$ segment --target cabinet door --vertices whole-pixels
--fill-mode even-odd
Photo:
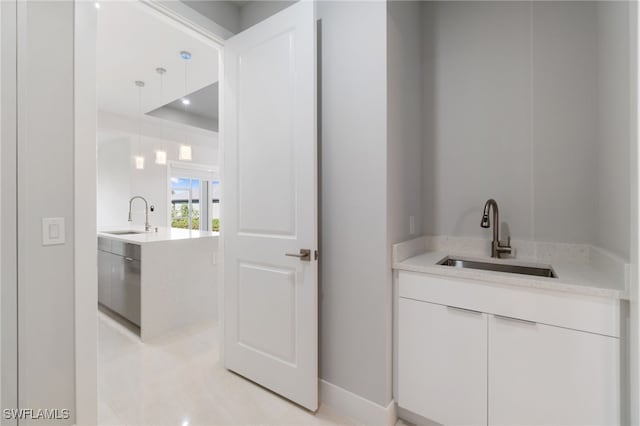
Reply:
[[[111,309],[135,324],[140,325],[140,261],[127,257],[112,255],[113,269],[111,291]]]
[[[124,292],[123,316],[124,316],[136,325],[140,326],[141,299],[140,294],[141,287],[140,283],[141,277],[141,264],[139,260],[125,257]]]
[[[557,327],[492,316],[489,321],[489,425],[620,425],[619,400],[619,340],[615,338]]]
[[[112,269],[111,254],[105,251],[98,250],[98,302],[108,307],[111,305],[111,281]]]
[[[124,316],[125,280],[125,260],[123,256],[114,254],[110,254],[112,264],[110,305],[106,305],[115,312],[123,316]]]
[[[428,419],[446,425],[487,425],[487,314],[459,309],[404,298],[400,298],[398,319],[398,402],[400,407],[407,409]]]

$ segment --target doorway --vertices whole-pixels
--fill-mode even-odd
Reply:
[[[231,419],[223,410],[207,410],[207,399],[227,382],[202,371],[220,372],[218,336],[219,232],[214,230],[214,220],[219,230],[221,201],[219,168],[218,93],[220,58],[220,42],[177,21],[158,3],[134,2],[95,2],[97,124],[96,128],[97,174],[96,212],[98,241],[97,414],[99,424],[182,424],[220,422],[229,423]],[[194,393],[190,389],[203,386],[210,384],[211,390]]]
[[[239,367],[230,367],[227,359],[224,364],[220,360],[220,341],[228,330],[221,328],[199,328],[202,324],[186,330],[182,333],[173,333],[146,339],[142,330],[139,336],[131,332],[132,328],[130,324],[113,316],[100,317],[100,330],[107,344],[98,356],[102,369],[99,375],[99,407],[103,411],[102,419],[107,422],[114,418],[124,421],[120,416],[127,416],[128,421],[135,423],[146,422],[156,423],[160,421],[151,406],[164,407],[172,407],[171,399],[180,401],[180,405],[188,405],[197,400],[196,408],[192,407],[186,411],[195,412],[205,405],[197,397],[184,399],[176,396],[175,391],[184,392],[186,388],[195,384],[201,388],[208,384],[213,384],[216,379],[238,381],[240,387],[246,390],[245,395],[262,395],[270,401],[262,412],[247,412],[246,407],[239,406],[231,407],[223,407],[223,412],[231,411],[231,417],[225,417],[224,413],[207,413],[214,418],[208,418],[207,423],[217,422],[215,416],[220,415],[223,423],[240,422],[252,423],[273,416],[278,408],[285,404],[287,413],[293,407],[287,419],[300,418],[301,423],[308,422],[310,414],[297,408],[274,394],[270,393],[231,373],[227,368],[239,371]],[[226,205],[222,196],[221,185],[226,183],[222,176],[185,174],[177,169],[189,169],[188,165],[194,165],[198,146],[194,141],[198,135],[178,136],[178,159],[169,158],[169,144],[163,144],[157,140],[171,131],[170,126],[165,124],[154,126],[145,125],[156,119],[169,119],[176,112],[161,111],[166,105],[153,105],[149,95],[145,95],[148,88],[154,86],[147,83],[149,79],[133,81],[135,87],[133,92],[137,94],[137,110],[131,107],[131,113],[137,117],[136,125],[122,126],[100,138],[98,142],[106,146],[122,144],[122,150],[129,159],[129,179],[121,179],[132,187],[137,184],[131,176],[141,176],[142,172],[166,164],[166,169],[164,193],[166,197],[163,203],[161,196],[151,195],[155,199],[138,201],[138,196],[129,198],[127,208],[118,207],[121,211],[112,215],[116,221],[120,218],[128,215],[136,226],[146,225],[152,233],[160,218],[165,218],[168,230],[173,235],[174,231],[182,236],[176,239],[184,243],[197,231],[201,233],[211,232],[216,233],[220,228],[225,229],[224,219],[220,217],[220,207]],[[276,27],[286,27],[289,32],[288,23],[299,16],[304,19],[306,27],[302,41],[306,43],[307,51],[296,51],[296,57],[303,58],[301,63],[296,62],[291,65],[307,67],[302,86],[294,87],[306,96],[303,100],[293,96],[282,100],[275,98],[285,108],[281,110],[276,109],[270,113],[277,118],[277,111],[283,111],[287,114],[294,113],[299,117],[303,117],[301,131],[297,129],[287,137],[304,135],[309,145],[299,151],[305,155],[297,159],[304,163],[300,169],[310,172],[301,185],[286,185],[285,189],[293,186],[297,192],[286,202],[293,202],[300,200],[312,208],[302,211],[311,218],[302,234],[300,229],[291,229],[305,237],[305,250],[311,255],[305,256],[298,254],[297,247],[288,248],[284,251],[277,250],[278,260],[272,264],[280,264],[283,258],[286,262],[285,267],[293,273],[301,272],[300,276],[310,280],[312,287],[305,289],[303,293],[313,297],[304,303],[298,303],[291,306],[291,310],[296,310],[297,314],[285,318],[296,330],[295,321],[308,311],[309,320],[300,331],[302,337],[293,343],[301,342],[308,346],[303,353],[298,351],[304,357],[287,359],[288,366],[303,372],[304,386],[310,389],[305,395],[304,405],[313,410],[317,407],[317,322],[317,290],[315,276],[317,272],[317,231],[315,223],[315,173],[315,124],[315,46],[313,42],[315,35],[315,23],[313,19],[313,9],[308,8],[310,3],[264,25],[261,30],[254,31],[252,35],[264,39],[259,43],[266,44],[272,39],[274,29],[281,33]],[[177,19],[169,10],[158,4],[157,3],[129,3],[128,7],[136,7],[157,18],[164,23],[170,22],[169,27],[187,32],[200,42],[208,38],[204,34],[201,27],[185,25],[185,19]],[[194,276],[193,258],[187,256],[178,248],[162,251],[166,258],[155,258],[154,266],[163,267],[171,261],[179,265],[178,269],[165,275],[171,277],[179,276],[183,284],[190,284]],[[277,43],[270,46],[275,59],[273,63],[269,61],[264,64],[273,64],[279,61],[286,62],[294,53],[287,51],[296,44],[284,43]],[[284,211],[291,217],[299,217],[299,206],[294,204],[288,212],[286,204],[275,204],[276,208],[268,203],[263,203],[263,211],[270,212]],[[289,158],[288,162],[278,161],[269,163],[276,172],[276,176],[286,176],[287,170],[294,170],[296,162]],[[123,235],[133,234],[133,238],[146,239],[148,235],[134,228],[104,232],[120,235],[117,239],[127,239]],[[213,373],[215,377],[207,376],[205,382],[201,382],[188,374],[194,370],[206,370]],[[271,175],[264,168],[256,167],[251,178],[254,189],[260,177]],[[190,106],[192,99],[191,94],[185,100],[185,92],[170,102],[179,102],[178,109]],[[295,69],[288,67],[282,68],[282,62],[273,68],[264,68],[267,74],[272,73],[275,77],[283,69],[288,73]],[[142,245],[141,266],[141,277],[145,276],[145,258],[144,251],[146,247],[155,247],[155,244]],[[170,74],[173,67],[159,65],[154,70],[161,76]],[[126,389],[119,388],[123,372],[129,372],[128,376],[133,376],[133,380],[128,380]],[[193,59],[195,49],[179,51],[181,59]],[[263,323],[269,326],[276,325],[268,315],[281,316],[280,312],[266,313]],[[267,134],[266,142],[273,142],[284,127],[278,127],[275,133]],[[190,293],[191,287],[182,285],[182,293],[176,293],[175,299],[179,299]],[[281,143],[276,148],[286,148],[283,143],[289,144],[289,148],[293,148],[293,142],[296,138],[290,140],[281,138]],[[182,414],[178,414],[183,424],[197,421],[193,418]],[[144,330],[144,320],[145,312],[153,309],[145,309],[144,297],[142,302],[141,329]],[[217,266],[218,262],[217,255],[208,255],[203,258]],[[115,90],[107,90],[107,101],[118,101],[108,96],[119,94]],[[110,123],[122,124],[124,120],[114,117],[107,117]],[[217,386],[211,386],[211,389],[200,389],[210,397],[210,392],[216,392]],[[114,198],[109,207],[126,205]],[[109,8],[105,5],[98,8],[98,22],[100,15]],[[270,223],[276,225],[286,219],[283,215]],[[200,347],[200,351],[184,351],[185,347]],[[269,329],[270,336],[276,336],[279,330]],[[141,38],[149,37],[147,33],[138,29]],[[114,190],[110,194],[122,196],[122,191]],[[181,378],[174,377],[173,372],[182,371]],[[266,385],[280,393],[286,393],[267,383]],[[240,372],[250,379],[256,379],[252,374]],[[162,360],[153,360],[157,357],[164,358],[169,353],[174,355]],[[297,238],[284,238],[296,245]],[[188,232],[190,236],[183,238],[181,232]],[[196,122],[191,119],[187,125],[193,126]],[[274,153],[270,153],[270,158],[279,159]],[[287,396],[296,401],[295,393]],[[256,208],[252,214],[259,215],[260,211]],[[108,76],[110,80],[117,70],[112,69],[113,73]],[[305,333],[306,325],[311,326],[309,332]],[[297,34],[292,32],[285,37],[292,37]],[[214,36],[208,42],[217,43]],[[289,84],[288,79],[277,83]],[[161,91],[157,98],[162,100],[163,96]],[[100,170],[100,153],[98,159],[98,170]],[[172,168],[175,164],[177,170],[172,174]],[[100,399],[100,392],[108,396]],[[244,282],[254,281],[256,283],[261,280],[252,279]],[[297,365],[302,358],[306,363]],[[102,129],[99,116],[98,129]],[[178,408],[171,416],[181,412]],[[153,386],[149,386],[150,380],[155,382]],[[164,88],[161,77],[160,89]],[[140,54],[146,49],[137,49]],[[103,179],[110,182],[118,179]],[[189,383],[181,382],[186,377]],[[118,173],[116,177],[122,177],[123,173]],[[164,277],[160,274],[156,274],[159,279]],[[262,183],[274,180],[264,179]],[[275,192],[280,196],[283,190]],[[129,77],[129,87],[133,78]],[[253,101],[262,101],[258,97]],[[150,131],[144,127],[153,127]],[[181,370],[181,366],[187,368],[187,370]],[[127,142],[127,131],[130,135]],[[167,310],[159,310],[165,314]],[[100,90],[98,90],[99,98],[100,105]],[[261,216],[268,219],[269,215]],[[118,354],[119,349],[125,350]],[[175,355],[174,351],[182,352]],[[281,123],[276,120],[271,123]],[[207,169],[212,164],[206,164]],[[141,288],[146,288],[143,282]],[[210,300],[205,297],[200,300]],[[126,200],[127,196],[119,199]],[[165,69],[161,73],[158,69]],[[254,102],[257,106],[261,102]],[[221,92],[223,86],[220,82]],[[267,123],[266,119],[261,124]],[[177,419],[172,417],[172,422]],[[98,72],[100,78],[100,66]],[[262,93],[259,89],[256,93]],[[267,58],[263,55],[262,60]]]

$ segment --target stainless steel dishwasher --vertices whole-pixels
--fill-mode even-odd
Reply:
[[[141,289],[141,251],[139,245],[98,237],[98,299],[99,303],[117,313],[140,327],[141,299],[140,295]]]

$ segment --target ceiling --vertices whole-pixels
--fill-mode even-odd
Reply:
[[[146,83],[140,94],[143,114],[149,112],[199,90],[218,81],[218,51],[201,39],[193,37],[188,31],[158,16],[147,6],[139,2],[101,1],[98,11],[97,46],[97,100],[99,109],[125,115],[137,116],[138,112],[139,92],[134,83],[138,79]],[[188,62],[185,85],[185,62],[179,55],[184,49],[192,53],[192,59]],[[158,66],[167,69],[163,79],[161,98],[160,75],[155,71]],[[189,106],[194,109],[207,107],[198,105],[194,102]]]
[[[148,112],[149,115],[213,131],[218,131],[218,82],[198,90],[157,109]],[[190,103],[187,105],[182,104],[182,99],[188,99]]]

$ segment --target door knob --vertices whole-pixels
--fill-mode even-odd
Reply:
[[[311,260],[311,250],[309,249],[300,249],[299,254],[291,253],[285,253],[285,256],[292,257],[296,257],[300,259],[302,261],[307,261],[307,262]]]

